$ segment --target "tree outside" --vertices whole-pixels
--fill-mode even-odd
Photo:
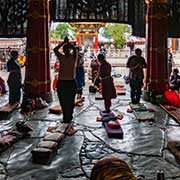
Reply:
[[[127,41],[126,43],[125,32],[126,34],[129,30],[128,25],[124,24],[107,24],[104,28],[104,36],[107,37],[113,38],[115,47],[118,48],[122,48],[125,44],[126,46]]]
[[[59,24],[58,24],[55,30],[50,31],[50,36],[52,40],[64,39],[65,37],[66,36],[70,37],[68,38],[72,40],[76,39],[76,28],[71,26],[67,23],[61,23]]]
[[[104,28],[104,34],[103,32],[104,37],[111,39],[111,37],[114,41],[114,46],[119,49],[123,47],[123,46],[127,44],[125,36],[125,34],[130,33],[128,25],[124,24],[114,24],[110,23],[112,24],[107,24]],[[67,34],[70,40],[75,40],[76,38],[76,29],[77,28],[73,27],[67,23],[61,23],[57,25],[55,29],[50,31],[50,36],[52,40],[63,40]]]

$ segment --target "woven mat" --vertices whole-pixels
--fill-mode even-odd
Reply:
[[[118,95],[125,95],[126,93],[126,88],[125,90],[124,85],[115,85],[116,93]]]
[[[0,107],[0,113],[10,113],[16,109],[17,105],[17,104],[10,105],[9,103],[7,104],[3,105],[5,106]]]
[[[147,107],[143,104],[142,103],[136,104],[131,103],[129,104],[132,110],[133,109],[135,111],[147,111]]]
[[[168,113],[179,125],[180,123],[180,108],[177,108],[173,106],[165,105],[160,105],[160,107]]]
[[[133,111],[134,115],[135,115],[137,120],[142,121],[153,121],[155,116],[154,117],[154,112],[149,112],[148,108],[143,104],[142,103],[136,104],[134,104],[130,103],[130,106]]]
[[[154,113],[153,112],[145,111],[135,111],[134,114],[139,121],[151,121],[149,120],[153,121],[154,119]]]
[[[170,141],[172,142],[168,142],[167,147],[170,152],[174,155],[177,160],[180,160],[180,141]]]

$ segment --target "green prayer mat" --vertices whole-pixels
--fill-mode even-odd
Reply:
[[[153,112],[149,112],[146,106],[142,103],[135,104],[131,103],[130,102],[130,106],[133,111],[134,114],[137,120],[142,121],[154,120],[154,114]]]
[[[154,120],[154,113],[153,112],[145,111],[135,111],[134,114],[136,118],[140,121],[153,120]]]
[[[147,111],[147,109],[145,105],[141,103],[135,104],[131,103],[129,104],[131,108],[132,109],[134,110],[132,111]]]

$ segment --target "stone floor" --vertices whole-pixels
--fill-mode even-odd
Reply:
[[[91,170],[95,162],[100,159],[106,157],[118,157],[126,161],[132,169],[134,174],[138,179],[145,180],[156,180],[156,172],[161,169],[164,171],[166,180],[172,180],[170,179],[180,180],[180,166],[176,161],[173,155],[166,148],[168,141],[180,139],[180,126],[172,119],[160,107],[141,100],[147,107],[155,108],[155,119],[154,123],[150,122],[138,122],[133,113],[126,113],[129,106],[130,99],[129,96],[129,89],[127,85],[126,95],[122,95],[113,100],[112,106],[112,110],[119,114],[121,114],[125,117],[119,121],[124,133],[124,139],[109,139],[101,123],[96,121],[96,117],[99,116],[99,110],[103,109],[103,100],[95,100],[95,95],[88,92],[88,88],[86,88],[84,92],[85,100],[83,107],[75,107],[74,114],[74,120],[76,128],[78,131],[74,136],[66,136],[64,142],[60,147],[57,154],[50,165],[41,165],[32,163],[31,151],[46,133],[48,127],[54,122],[60,122],[62,119],[62,115],[49,114],[48,108],[36,111],[36,112],[28,117],[30,122],[33,126],[33,131],[30,137],[20,140],[4,152],[0,154],[0,180],[83,180],[88,180],[90,175]],[[7,118],[1,119],[0,124],[0,131],[4,133],[18,121],[25,118],[17,109]],[[6,95],[0,98],[1,105],[5,104],[8,100],[8,96]],[[54,94],[54,101],[48,105],[58,104],[58,100],[56,94]]]

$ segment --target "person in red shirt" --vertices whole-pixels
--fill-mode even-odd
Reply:
[[[111,68],[112,70],[110,63],[109,63],[105,60],[105,56],[103,54],[99,54],[98,56],[98,60],[100,63],[101,64],[100,67],[99,75],[101,80],[102,88],[102,96],[104,100],[105,109],[106,110],[102,112],[104,113],[108,113],[112,110],[110,110],[111,104],[111,100],[112,98],[116,98],[117,94],[116,96],[116,91],[114,85],[113,79],[111,75]]]
[[[92,58],[90,66],[91,68],[92,81],[93,85],[97,86],[98,88],[99,86],[99,75],[100,63],[94,55],[92,55],[91,58]]]

